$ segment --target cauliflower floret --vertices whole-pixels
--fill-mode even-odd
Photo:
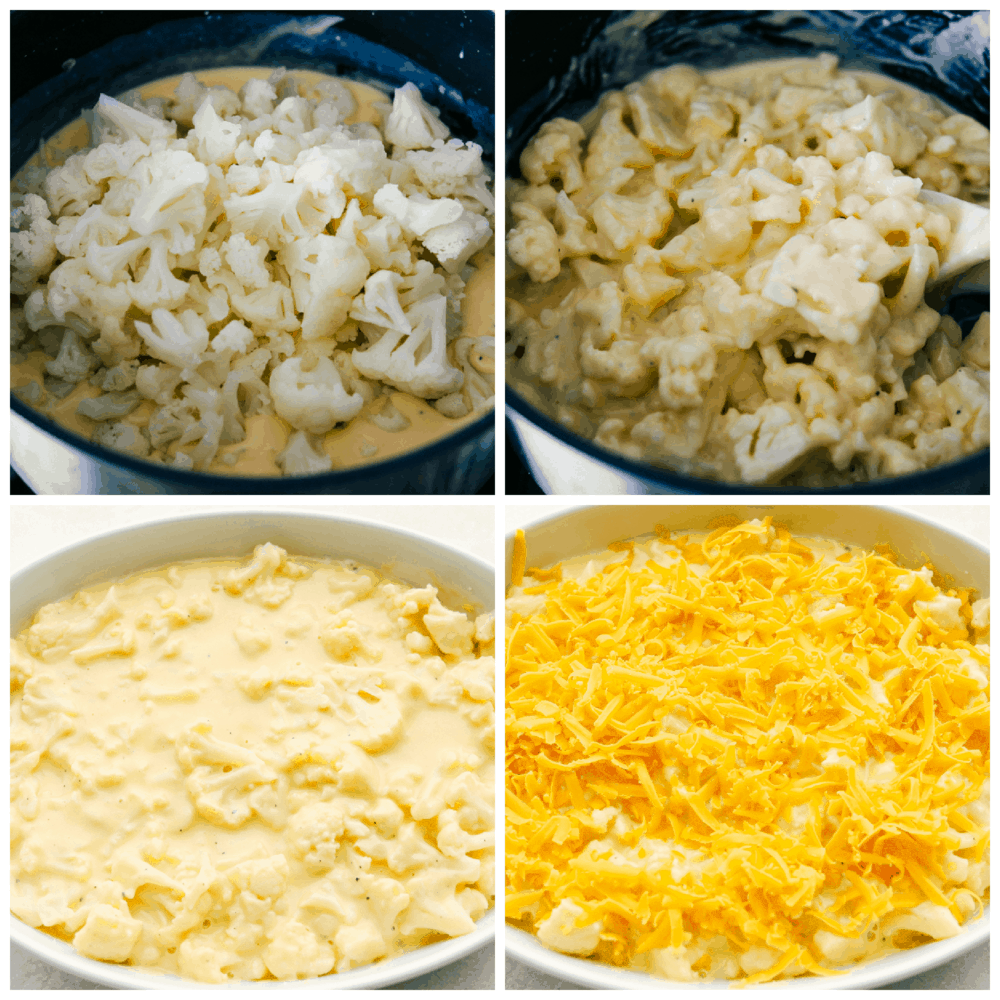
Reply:
[[[272,372],[269,386],[276,413],[297,428],[315,434],[323,434],[330,430],[336,423],[353,419],[364,405],[363,397],[358,393],[348,394],[343,385],[339,369],[330,359],[321,357],[310,371],[305,370],[302,358],[292,357],[278,365]]]
[[[435,141],[431,150],[419,150],[406,152],[400,161],[412,167],[421,186],[430,194],[439,198],[463,196],[479,200],[488,213],[494,210],[493,198],[485,184],[487,179],[482,162],[482,148],[475,143],[452,139],[446,143],[440,140]]]
[[[165,150],[137,163],[138,173],[134,175],[140,184],[140,190],[129,213],[129,224],[136,233],[146,236],[162,230],[168,233],[170,250],[174,253],[185,253],[195,249],[194,235],[200,232],[204,224],[206,215],[205,191],[209,183],[209,173],[207,168],[185,150]]]
[[[233,320],[216,333],[211,339],[211,351],[218,353],[225,351],[231,351],[237,354],[245,354],[255,345],[256,341],[253,332],[238,320]]]
[[[214,163],[226,167],[234,161],[234,155],[241,136],[240,125],[227,122],[220,118],[211,102],[206,100],[193,117],[193,128],[187,135],[188,147],[200,162],[205,164]]]
[[[125,333],[122,328],[125,314],[132,305],[132,300],[127,282],[110,285],[99,282],[89,270],[85,260],[69,259],[57,266],[49,276],[46,298],[49,315],[60,325],[75,325],[69,317],[76,317],[84,323],[83,330],[100,330],[101,337],[90,346],[109,366],[140,354],[138,339]],[[26,315],[32,321],[27,308]]]
[[[150,442],[139,427],[131,424],[104,422],[93,431],[94,442],[117,451],[123,452],[137,458],[146,458],[149,454],[151,449]]]
[[[345,925],[339,928],[334,938],[334,944],[342,959],[337,964],[338,972],[345,971],[354,965],[368,964],[387,954],[388,948],[380,932],[371,920],[364,919],[357,924],[349,926]]]
[[[643,357],[658,364],[659,374],[658,390],[661,400],[669,409],[682,410],[700,405],[706,390],[715,374],[716,364],[716,352],[708,338],[696,333],[673,339],[654,337],[644,345],[641,352]]]
[[[413,83],[409,82],[402,87],[395,90],[392,108],[384,130],[386,140],[397,150],[407,150],[431,148],[435,140],[443,140],[449,137],[449,130],[440,120],[438,112],[424,101],[418,88]]]
[[[11,211],[11,234],[10,241],[11,263],[11,292],[15,294],[27,294],[31,292],[40,277],[48,272],[55,261],[57,255],[56,236],[58,227],[49,220],[49,209],[44,199],[35,194],[30,193],[25,196],[24,205]]]
[[[80,153],[71,156],[60,166],[50,171],[44,178],[45,199],[54,216],[82,214],[88,206],[101,198],[101,189],[88,178],[85,169],[86,154]]]
[[[115,245],[129,233],[128,223],[120,217],[109,214],[102,205],[91,205],[81,216],[71,216],[60,218],[57,223],[58,231],[55,238],[56,249],[66,257],[85,257],[91,245],[108,246]]]
[[[249,860],[239,863],[229,870],[227,874],[229,879],[236,888],[250,892],[262,899],[277,899],[285,893],[289,874],[288,862],[283,854],[276,854],[266,858]]]
[[[288,980],[321,976],[333,969],[335,958],[334,949],[303,924],[293,919],[288,919],[279,924],[271,936],[271,940],[264,951],[264,961],[269,971],[279,980]]]
[[[78,414],[100,421],[122,417],[133,411],[139,404],[141,400],[138,392],[134,390],[122,392],[110,392],[95,398],[82,399],[77,408]]]
[[[219,984],[228,983],[230,978],[225,970],[239,962],[239,955],[229,949],[221,948],[212,940],[202,940],[196,934],[183,939],[177,949],[177,961],[180,972],[185,976],[200,982]]]
[[[763,298],[781,306],[793,308],[828,341],[857,344],[881,300],[881,288],[875,283],[860,280],[859,262],[839,252],[829,253],[826,247],[809,236],[802,234],[792,237],[775,256],[760,293]]]
[[[384,381],[422,398],[436,398],[456,391],[461,388],[464,378],[462,372],[452,367],[446,355],[446,296],[434,293],[415,303],[406,310],[406,329],[389,328],[368,350],[354,349],[351,358],[360,372],[367,377]]]
[[[429,610],[423,617],[423,623],[440,650],[448,655],[469,655],[472,650],[472,641],[475,629],[473,622],[463,612],[447,609],[435,599]]]
[[[583,171],[580,162],[580,147],[586,136],[582,127],[575,122],[559,118],[545,123],[521,154],[520,165],[523,176],[534,185],[543,185],[555,178],[560,178],[563,190],[570,194],[580,189],[584,183]]]
[[[881,98],[868,95],[859,103],[843,111],[826,115],[821,120],[821,126],[831,137],[845,131],[851,133],[862,141],[868,150],[887,155],[896,167],[903,168],[913,163],[927,145],[927,138],[918,127],[905,125]]]
[[[276,457],[275,461],[282,469],[285,475],[305,475],[332,470],[333,464],[331,458],[326,454],[315,449],[307,434],[302,431],[295,431],[289,438],[288,443],[283,451]]]
[[[599,235],[603,237],[619,252],[637,244],[650,244],[665,233],[673,216],[673,209],[669,200],[663,192],[657,189],[642,198],[630,197],[608,193],[602,194],[592,205],[591,214]]]
[[[306,187],[288,182],[274,181],[259,192],[244,196],[232,195],[223,203],[233,231],[255,236],[275,249],[298,238],[310,235],[323,229],[326,223],[317,225],[313,221],[308,228],[300,214],[300,203]]]
[[[139,361],[135,359],[119,362],[120,363],[109,368],[105,368],[97,372],[95,376],[91,379],[91,383],[106,392],[121,392],[135,386],[136,376],[139,366]]]
[[[597,947],[603,928],[602,920],[598,920],[581,927],[576,926],[578,919],[584,915],[583,909],[572,900],[564,899],[548,917],[538,923],[536,930],[538,938],[548,947],[567,954],[586,955],[591,954]]]
[[[196,111],[208,100],[220,116],[227,117],[237,114],[240,104],[239,96],[224,86],[214,86],[209,88],[200,83],[193,73],[185,73],[174,92],[174,99],[167,111],[167,116],[175,122],[190,128]]]
[[[376,192],[373,201],[375,209],[382,215],[390,215],[398,221],[403,230],[422,238],[430,229],[454,222],[462,216],[463,210],[462,204],[456,200],[442,197],[432,198],[419,193],[408,196],[402,193],[396,184],[386,184]]]
[[[640,246],[635,252],[631,262],[623,268],[622,277],[625,289],[631,301],[635,303],[644,315],[648,316],[654,311],[678,295],[686,287],[683,279],[667,274],[658,251],[649,246]]]
[[[339,804],[324,801],[313,803],[302,808],[290,818],[285,837],[298,858],[313,869],[329,869],[334,867],[339,847],[338,839],[342,836],[345,826],[345,813]]]
[[[84,163],[85,174],[91,182],[97,184],[112,178],[127,178],[138,160],[150,154],[150,147],[140,139],[131,139],[123,143],[105,142],[87,152]]]
[[[337,230],[337,235],[359,246],[373,270],[390,269],[405,274],[412,272],[414,266],[413,255],[403,235],[399,223],[392,217],[379,218],[373,215],[362,214],[358,199],[352,199]]]
[[[560,244],[558,233],[541,210],[534,205],[524,202],[516,202],[510,210],[517,223],[508,233],[506,243],[508,255],[513,262],[527,271],[532,281],[540,283],[552,281],[559,275],[561,267]]]
[[[433,253],[442,267],[451,274],[459,273],[472,255],[487,245],[492,237],[492,229],[488,220],[482,216],[464,209],[461,215],[456,221],[433,227],[425,233],[421,240],[425,249]]]
[[[201,361],[200,355],[208,348],[209,334],[203,319],[193,310],[185,310],[178,317],[162,307],[152,310],[152,326],[142,321],[135,321],[136,330],[146,343],[148,352],[154,357],[182,369],[197,366]]]
[[[149,244],[148,259],[138,281],[131,285],[130,292],[134,303],[145,312],[175,309],[183,303],[188,294],[188,284],[173,275],[171,256],[168,252],[166,239],[161,235],[156,235]]]
[[[278,259],[289,273],[297,310],[303,313],[302,338],[308,341],[332,335],[346,322],[353,298],[361,291],[369,274],[369,261],[358,247],[342,237],[321,234],[311,238],[297,240],[279,252]]]
[[[54,360],[46,362],[45,368],[48,373],[67,382],[78,383],[84,381],[98,365],[98,359],[87,348],[83,340],[75,330],[65,329],[58,355]]]
[[[763,483],[786,470],[815,446],[801,415],[793,404],[768,401],[752,414],[741,414],[726,428],[733,445],[734,454],[744,481],[751,483]]]
[[[990,330],[990,312],[984,312],[974,325],[968,337],[963,340],[959,349],[962,363],[967,366],[987,371],[989,370]]]
[[[143,929],[142,922],[133,918],[123,900],[117,907],[104,902],[89,909],[85,923],[74,936],[73,945],[80,954],[103,961],[123,962],[129,957]]]
[[[984,598],[976,601],[972,604],[972,625],[975,630],[981,632],[990,630],[990,598]]]
[[[271,275],[265,263],[265,259],[270,251],[268,244],[262,240],[254,244],[241,232],[236,232],[221,244],[218,252],[224,257],[229,268],[236,277],[247,288],[264,289],[271,283]],[[203,261],[211,268],[214,263],[214,258],[208,257]],[[199,257],[199,269],[202,269],[204,250]]]
[[[210,822],[231,829],[239,828],[255,813],[268,823],[275,819],[268,788],[279,776],[254,750],[222,741],[210,735],[209,723],[198,723],[180,734],[175,742],[177,759],[187,776],[185,786],[198,812]],[[276,824],[279,828],[285,824],[283,818]]]
[[[176,134],[176,124],[143,112],[106,95],[101,94],[94,109],[91,127],[97,131],[96,139],[102,144],[108,140],[124,143],[137,140],[150,143],[155,139],[173,139]]]
[[[958,598],[939,593],[931,601],[915,601],[913,607],[930,618],[943,629],[947,630],[964,628],[964,624],[959,614],[963,602]]]

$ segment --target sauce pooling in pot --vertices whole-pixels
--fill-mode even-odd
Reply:
[[[379,396],[364,405],[359,414],[346,424],[339,423],[317,442],[317,450],[329,457],[334,470],[364,465],[404,455],[446,437],[478,419],[486,410],[481,408],[457,419],[443,415],[429,400],[386,386]],[[45,351],[35,350],[18,355],[11,363],[11,388],[18,397],[71,431],[91,440],[100,423],[76,411],[83,400],[100,398],[102,391],[85,379],[60,398],[45,387],[46,365],[54,356]],[[245,440],[220,446],[206,472],[256,476],[279,476],[283,474],[275,459],[284,451],[295,428],[275,414],[258,414],[245,417]],[[491,244],[469,259],[473,272],[467,281],[462,302],[462,337],[491,337],[494,332],[494,258]],[[342,79],[358,106],[341,124],[383,124],[392,100],[391,94],[363,82]],[[71,153],[89,148],[91,132],[82,117],[61,130],[45,144],[46,167],[61,164]],[[226,67],[195,72],[198,81],[207,87],[224,86],[237,93],[249,79],[268,79],[274,69],[262,67]],[[136,89],[141,99],[172,98],[183,77],[178,75],[151,82]],[[316,71],[292,70],[301,97],[315,96],[317,85],[332,78]],[[146,400],[119,422],[144,428],[156,411],[156,406]],[[197,443],[181,445],[173,441],[159,454],[168,463],[175,460],[178,451],[192,451]],[[41,166],[39,154],[24,167]],[[492,384],[492,361],[488,373],[476,366]]]

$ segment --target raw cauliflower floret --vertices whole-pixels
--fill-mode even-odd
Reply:
[[[321,357],[310,371],[305,370],[303,358],[293,357],[281,362],[272,372],[269,386],[276,413],[297,429],[320,435],[332,429],[336,423],[353,419],[362,408],[365,399],[358,393],[349,394],[345,388],[338,368],[329,358]]]
[[[464,380],[462,372],[452,366],[447,357],[446,322],[447,299],[443,294],[433,294],[411,305],[405,312],[406,327],[402,329],[387,329],[378,340],[366,350],[355,349],[352,353],[352,360],[359,371],[368,378],[384,381],[426,399],[439,397],[460,390]]]
[[[396,184],[386,184],[376,192],[373,202],[375,209],[382,215],[390,215],[397,220],[404,231],[422,238],[428,231],[436,227],[452,223],[462,217],[463,205],[455,199],[441,197],[431,198],[424,194],[418,193],[408,196],[403,193]]]
[[[193,117],[193,128],[187,135],[188,148],[204,164],[214,163],[225,167],[233,162],[236,148],[241,138],[241,126],[227,122],[219,117],[210,100],[205,100]]]
[[[246,288],[265,289],[273,279],[264,261],[271,249],[263,239],[255,244],[250,241],[244,232],[236,232],[220,245],[219,252],[224,258],[230,270]],[[212,258],[207,258],[211,267]],[[198,263],[201,265],[201,256]]]
[[[207,349],[209,340],[208,330],[201,316],[193,310],[186,310],[177,316],[162,307],[152,310],[153,325],[137,320],[134,327],[146,343],[148,353],[154,357],[182,369],[199,365],[201,353]]]
[[[449,137],[449,130],[440,120],[438,112],[424,101],[418,88],[413,83],[409,82],[402,87],[395,90],[392,108],[384,130],[385,138],[395,149],[406,150],[431,148],[435,140],[443,140]]]
[[[49,209],[44,199],[32,192],[25,196],[23,205],[11,211],[11,235],[10,240],[11,262],[11,292],[15,294],[27,294],[32,291],[39,278],[50,270],[57,256],[56,238],[57,226],[49,220]]]
[[[95,442],[137,458],[146,458],[152,449],[147,437],[143,434],[142,429],[132,424],[104,422],[94,430],[93,437]]]
[[[320,234],[311,238],[297,240],[280,251],[277,258],[289,274],[297,311],[303,313],[302,338],[307,341],[333,335],[347,320],[353,299],[364,286],[370,270],[369,261],[357,246],[342,237]]]
[[[98,365],[98,359],[88,349],[79,334],[75,330],[66,329],[63,335],[58,355],[54,360],[46,362],[45,368],[48,373],[67,382],[76,383],[83,382]]]
[[[332,459],[326,454],[315,449],[307,434],[302,431],[295,431],[291,435],[285,448],[275,459],[286,475],[307,475],[331,470],[333,466]]]
[[[440,140],[435,141],[432,149],[409,151],[402,157],[402,161],[412,167],[421,186],[430,194],[438,198],[455,197],[462,195],[479,200],[487,211],[492,212],[494,204],[492,196],[486,186],[487,177],[482,162],[482,148],[475,143],[452,139],[446,143]]]
[[[426,250],[434,254],[441,266],[450,274],[456,274],[464,267],[471,256],[488,244],[492,236],[492,229],[488,220],[479,214],[464,209],[461,215],[457,220],[430,229],[423,236],[421,241]]]

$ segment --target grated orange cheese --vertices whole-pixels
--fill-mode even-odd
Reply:
[[[599,560],[590,579],[576,579],[564,564],[549,571],[528,570],[521,593],[544,596],[544,607],[523,617],[509,612],[507,656],[507,916],[534,930],[566,899],[583,909],[576,928],[603,922],[596,958],[641,968],[649,952],[714,941],[737,958],[763,946],[775,961],[763,971],[735,973],[743,983],[765,982],[780,976],[835,973],[815,943],[818,930],[860,940],[889,916],[927,901],[946,908],[960,924],[983,899],[949,877],[949,858],[983,859],[989,826],[974,821],[966,807],[980,799],[989,774],[989,695],[964,668],[966,657],[988,671],[988,653],[972,641],[970,594],[960,590],[962,628],[948,629],[915,604],[943,592],[883,554],[854,550],[833,557],[766,520],[719,528],[696,541],[657,529],[658,541],[611,546],[621,557]],[[625,819],[610,835],[596,813],[608,808]],[[693,969],[706,975],[715,960],[705,951],[690,954]],[[515,541],[515,568],[526,563]]]

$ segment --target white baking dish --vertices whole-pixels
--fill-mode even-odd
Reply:
[[[608,543],[653,532],[656,523],[671,529],[705,529],[712,519],[726,514],[744,519],[771,516],[797,534],[824,537],[869,548],[887,543],[904,565],[916,567],[929,560],[940,572],[953,578],[957,586],[976,587],[980,597],[990,596],[989,550],[968,536],[948,530],[909,512],[864,505],[669,505],[620,505],[583,507],[551,515],[542,514],[525,528],[528,566],[545,566],[564,559],[606,549]],[[747,989],[792,991],[870,989],[899,981],[952,961],[989,938],[989,906],[981,918],[964,925],[961,935],[864,963],[845,975],[834,977],[802,977],[768,983]],[[720,990],[731,986],[724,980],[689,983],[675,982],[555,952],[542,945],[535,936],[508,925],[504,928],[506,953],[538,971],[592,989]],[[505,562],[505,585],[509,585],[514,533],[506,537]]]
[[[173,562],[192,559],[250,554],[255,545],[270,541],[297,555],[354,559],[382,569],[415,586],[438,585],[446,602],[468,603],[483,611],[494,608],[494,569],[482,561],[416,533],[364,521],[314,513],[255,511],[199,514],[155,522],[104,534],[62,549],[18,572],[11,580],[11,626],[14,633],[28,624],[34,612],[44,604],[70,595],[83,586]],[[78,954],[71,945],[31,927],[10,915],[11,940],[48,964],[94,983],[117,989],[286,990],[374,989],[389,986],[448,965],[488,944],[496,934],[493,910],[478,921],[474,933],[427,946],[393,959],[339,974],[301,981],[236,982],[218,986],[89,959]]]

